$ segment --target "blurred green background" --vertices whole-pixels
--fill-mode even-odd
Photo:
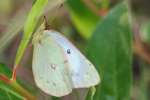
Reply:
[[[93,100],[150,100],[150,50],[149,46],[150,42],[150,12],[149,8],[150,0],[81,0],[5,0],[1,0],[0,3],[0,75],[7,75],[10,79],[14,63],[20,66],[17,70],[17,83],[12,84],[8,84],[0,80],[0,100],[23,100],[26,93],[30,95],[27,99],[32,100],[32,96],[37,100],[90,100],[93,98]],[[32,44],[29,40],[32,40],[32,35],[37,29],[40,23],[43,16],[46,16],[51,29],[61,32],[64,35],[78,48],[79,48],[84,55],[94,64],[99,73],[101,78],[101,83],[96,87],[96,91],[93,97],[91,90],[92,89],[74,89],[72,93],[68,95],[61,98],[52,97],[38,89],[34,82],[32,71]],[[24,39],[25,36],[30,37]]]

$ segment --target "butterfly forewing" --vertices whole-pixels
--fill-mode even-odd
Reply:
[[[70,75],[67,64],[64,63],[65,57],[63,50],[54,40],[47,32],[43,32],[40,38],[33,40],[36,40],[33,45],[34,45],[33,63],[33,67],[32,65],[33,70],[34,78],[37,85],[40,89],[49,94],[53,96],[57,96],[58,97],[63,96],[69,94],[72,90],[72,83]],[[36,38],[36,37],[37,36],[33,37]]]

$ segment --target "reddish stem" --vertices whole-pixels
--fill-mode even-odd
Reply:
[[[6,83],[10,83],[11,81],[8,77],[2,74],[0,76],[0,80],[4,81]]]
[[[13,72],[11,80],[16,80],[17,67],[16,65],[13,70]]]
[[[106,16],[108,12],[108,9],[104,8],[101,8],[99,13],[101,17],[102,16]]]
[[[16,65],[13,70],[12,78],[10,79],[5,75],[4,74],[0,74],[0,80],[4,81],[5,83],[9,83],[13,81],[16,81],[16,77],[17,67]]]

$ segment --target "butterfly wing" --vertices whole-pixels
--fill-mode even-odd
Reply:
[[[100,81],[100,78],[98,73],[96,69],[95,69],[93,64],[82,54],[81,53],[78,49],[63,36],[59,33],[54,31],[47,31],[47,33],[51,35],[57,43],[59,45],[63,48],[65,54],[67,59],[66,59],[67,61],[65,62],[69,63],[70,72],[72,79],[74,88],[83,88],[88,87],[86,88],[97,85]]]
[[[33,43],[34,46],[33,63],[32,67],[35,81],[38,87],[45,92],[53,96],[57,96],[58,97],[63,96],[69,94],[72,90],[72,85],[70,76],[67,70],[68,70],[68,68],[66,64],[64,64],[64,56],[65,58],[63,51],[60,46],[56,44],[56,43],[49,35],[44,32],[40,37],[38,33],[38,36],[33,39],[37,41]]]

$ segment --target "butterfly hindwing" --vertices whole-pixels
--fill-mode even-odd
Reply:
[[[47,31],[46,30],[47,34],[51,35],[52,38],[54,38],[55,42],[60,46],[63,48],[64,53],[66,57],[66,63],[70,64],[69,65],[69,69],[70,69],[69,73],[70,73],[72,80],[74,89],[75,88],[86,88],[97,85],[100,81],[100,79],[99,75],[97,71],[94,67],[94,66],[80,51],[70,42],[63,36],[59,33],[55,31],[49,30],[51,31]]]

